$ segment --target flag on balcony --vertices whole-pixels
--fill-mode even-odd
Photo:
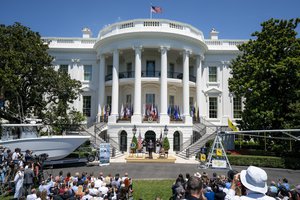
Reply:
[[[146,111],[145,104],[143,104],[143,117],[145,117]]]
[[[162,13],[162,8],[158,6],[151,6],[151,13]]]
[[[174,117],[177,121],[179,119],[179,115],[178,108],[180,107],[176,106],[175,105],[174,112]]]
[[[167,112],[167,113],[170,117],[171,113],[171,106],[169,105]]]
[[[120,118],[123,119],[124,117],[124,109],[123,104],[122,102],[120,113]]]

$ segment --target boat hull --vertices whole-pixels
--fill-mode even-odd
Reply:
[[[46,160],[56,160],[61,159],[67,156],[71,153],[78,147],[82,144],[87,140],[89,139],[89,136],[48,136],[50,137],[44,136],[46,137],[31,138],[27,138],[14,140],[0,141],[0,144],[12,150],[13,152],[16,148],[20,148],[23,153],[27,150],[31,150],[33,153],[33,155],[39,155],[45,153],[49,155],[48,159]]]

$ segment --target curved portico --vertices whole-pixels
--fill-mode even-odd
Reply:
[[[203,41],[203,34],[189,25],[174,22],[167,20],[134,20],[126,22],[115,24],[106,28],[99,33],[98,41],[94,46],[100,58],[100,73],[105,73],[105,85],[111,85],[111,112],[109,118],[109,123],[116,123],[118,117],[121,104],[119,96],[119,84],[132,84],[134,89],[133,100],[133,112],[131,118],[131,123],[138,124],[142,122],[144,105],[148,102],[142,102],[142,83],[153,82],[159,84],[160,90],[155,97],[156,102],[159,102],[158,115],[160,124],[168,124],[170,120],[168,113],[169,104],[168,99],[168,85],[173,85],[182,88],[182,101],[180,101],[184,122],[187,124],[192,124],[192,119],[190,115],[190,86],[197,87],[197,79],[201,70],[198,71],[198,65],[201,65],[201,58],[207,47]],[[106,97],[104,86],[99,86],[99,100],[98,104],[104,105],[103,97]],[[193,70],[190,74],[190,63],[192,63]],[[201,101],[197,96],[197,104]],[[189,60],[193,58],[193,63]]]

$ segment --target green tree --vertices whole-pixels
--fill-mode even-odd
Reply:
[[[48,48],[48,44],[42,41],[39,33],[31,31],[29,27],[22,26],[19,22],[9,26],[0,25],[0,95],[11,105],[0,111],[0,117],[12,121],[18,122],[22,121],[25,117],[29,117],[33,115],[43,119],[50,124],[56,121],[50,117],[57,116],[61,116],[61,118],[67,118],[68,122],[73,122],[79,119],[77,114],[73,112],[70,116],[66,111],[70,109],[69,104],[73,102],[77,97],[80,91],[81,83],[75,80],[72,80],[68,74],[59,71],[55,71],[51,63],[53,59],[47,52]]]
[[[131,142],[131,146],[130,147],[133,153],[135,153],[137,148],[138,148],[138,142],[136,137],[135,134],[134,135]]]
[[[163,143],[163,147],[165,151],[167,151],[171,148],[170,147],[169,141],[167,136],[165,137],[164,138]]]
[[[261,24],[262,28],[260,32],[254,32],[251,36],[257,37],[239,46],[241,53],[237,58],[233,60],[230,66],[232,76],[229,80],[229,90],[234,93],[236,97],[244,97],[244,109],[242,113],[242,119],[239,123],[242,129],[268,129],[291,128],[300,128],[300,105],[299,101],[300,97],[300,40],[297,36],[296,28],[299,23],[300,19],[281,20],[271,19]]]

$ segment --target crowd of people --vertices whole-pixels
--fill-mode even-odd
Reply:
[[[183,199],[194,200],[240,200],[238,199],[249,200],[257,199],[264,200],[280,199],[287,200],[300,200],[300,184],[293,188],[291,187],[286,178],[277,182],[273,181],[268,185],[267,182],[267,173],[261,168],[253,166],[249,166],[247,169],[240,172],[233,170],[228,170],[227,176],[214,173],[210,178],[206,172],[201,173],[197,172],[191,176],[188,172],[185,176],[179,174],[175,182],[172,186],[172,200],[179,200]]]
[[[110,174],[105,175],[101,172],[97,175],[76,172],[74,175],[68,172],[65,176],[63,170],[55,176],[50,174],[48,177],[39,177],[39,164],[28,149],[24,155],[21,154],[21,150],[17,148],[14,152],[10,150],[0,146],[0,182],[1,186],[6,185],[12,186],[13,189],[14,199],[41,200],[111,200],[133,200],[133,185],[132,180],[126,172],[122,177],[118,173],[113,176]],[[184,176],[180,173],[172,187],[172,200],[179,200],[184,199],[193,200],[197,199],[204,200],[260,199],[262,200],[281,199],[288,200],[300,200],[300,184],[295,187],[291,186],[286,178],[276,182],[272,180],[267,186],[267,174],[263,169],[253,166],[239,172],[234,170],[228,170],[227,176],[214,173],[211,177],[205,172],[200,173],[198,172],[192,175],[188,173]]]
[[[120,174],[110,175],[104,176],[101,171],[96,177],[92,174],[82,173],[77,172],[73,176],[70,172],[64,176],[63,170],[56,176],[49,175],[46,179],[44,176],[40,176],[40,172],[37,165],[41,165],[32,155],[30,150],[26,150],[25,156],[21,153],[21,149],[16,148],[14,152],[4,147],[0,146],[0,164],[1,168],[0,173],[0,181],[1,187],[7,186],[6,190],[10,190],[11,187],[14,195],[14,199],[41,200],[66,200],[64,199],[73,200],[102,200],[133,199],[132,179],[129,177],[127,172],[121,178]]]

